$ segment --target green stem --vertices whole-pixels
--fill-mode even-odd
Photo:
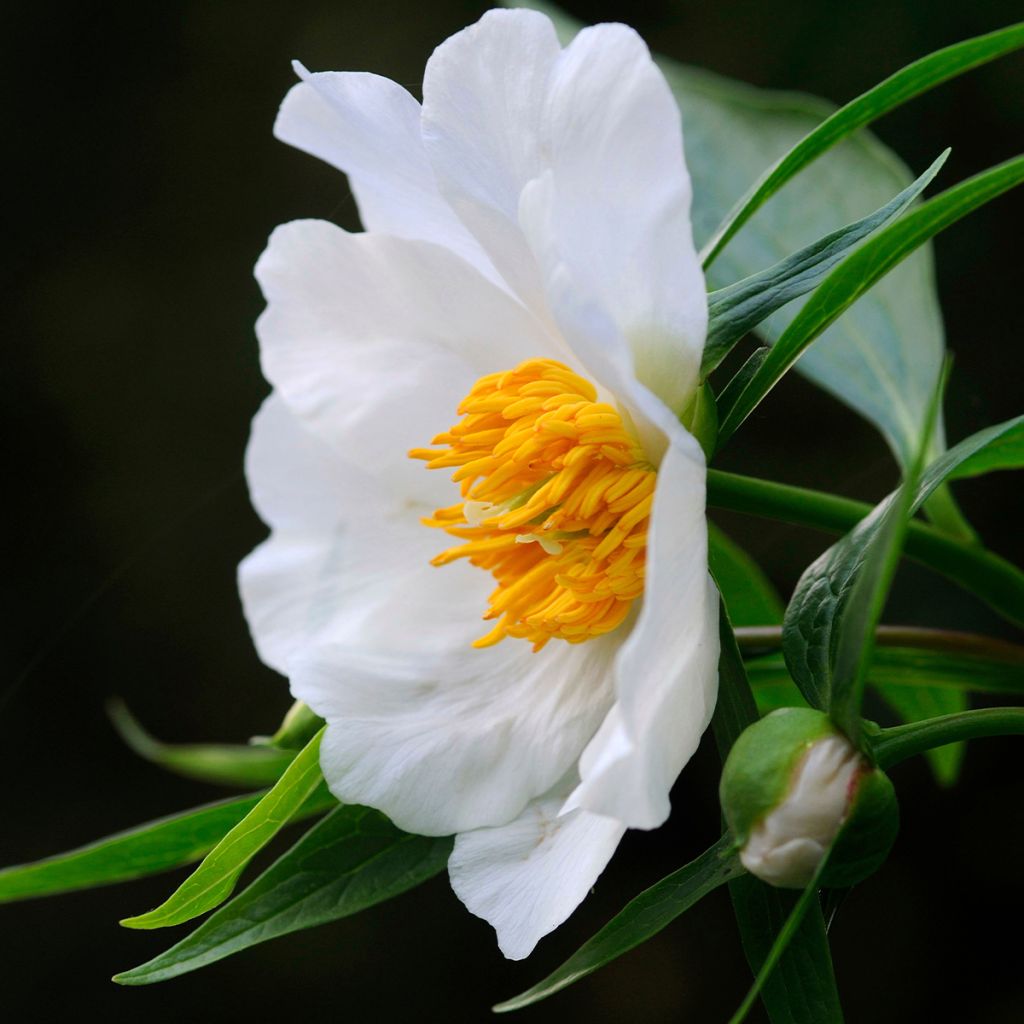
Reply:
[[[868,504],[824,492],[708,469],[707,498],[709,506],[810,527],[832,533],[846,533],[873,510]],[[1015,624],[1024,626],[1024,575],[1010,563],[984,548],[955,539],[920,520],[911,520],[906,538],[905,552],[908,557],[936,571],[974,593],[997,612]]]
[[[890,626],[881,625],[877,629],[875,635],[876,646],[923,649],[959,653],[1015,664],[1024,663],[1024,646],[995,638],[966,632],[898,625]],[[753,626],[749,627],[734,627],[735,637],[741,650],[759,650],[782,647],[783,626]]]
[[[959,741],[1003,735],[1024,735],[1024,707],[1000,707],[976,709],[882,730],[873,741],[873,750],[880,767],[888,768],[901,761],[931,749]]]

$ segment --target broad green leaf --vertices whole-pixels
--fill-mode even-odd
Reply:
[[[968,705],[967,693],[963,690],[923,684],[912,687],[904,685],[888,685],[875,683],[876,690],[903,722],[910,723],[964,711]],[[929,750],[926,756],[934,776],[940,785],[949,786],[957,780],[967,745],[961,742]]]
[[[910,64],[836,111],[763,175],[737,203],[705,246],[704,261],[708,267],[725,245],[762,205],[788,181],[842,139],[913,98],[956,76],[1014,50],[1024,45],[1024,22],[1004,29],[958,43],[935,52]]]
[[[197,868],[162,905],[147,913],[122,920],[121,924],[127,927],[149,929],[180,924],[202,914],[224,901],[233,890],[239,875],[255,854],[266,845],[323,783],[319,765],[319,750],[322,729],[295,758],[275,785],[244,818],[217,845]]]
[[[827,711],[853,742],[862,746],[861,705],[875,643],[875,635],[899,561],[932,432],[941,406],[946,378],[945,372],[937,384],[922,434],[920,451],[899,488],[876,511],[816,562],[802,575],[786,613],[783,630],[783,652],[795,680],[810,703]],[[804,670],[799,674],[793,669],[796,663]]]
[[[669,875],[639,895],[552,974],[523,993],[493,1007],[496,1012],[517,1010],[537,1002],[578,981],[652,937],[714,889],[743,873],[730,836],[727,835],[693,861]]]
[[[949,154],[948,148],[922,175],[890,201],[870,215],[829,234],[765,270],[711,293],[708,297],[709,324],[700,373],[705,377],[719,365],[738,340],[777,310],[813,289],[842,258],[847,251],[878,228],[903,213],[938,173]]]
[[[841,317],[796,364],[798,370],[877,426],[902,464],[909,464],[918,447],[918,432],[944,353],[943,327],[935,289],[930,250],[926,245],[892,272]],[[835,106],[810,96],[761,90],[661,57],[656,58],[682,110],[688,167],[693,181],[692,217],[697,245],[707,241],[735,204],[767,170],[788,155],[835,112]],[[821,237],[881,206],[913,179],[897,158],[864,130],[833,146],[811,165],[802,164],[799,185],[774,194],[733,239],[707,272],[709,288],[717,289],[761,271]],[[969,41],[966,50],[954,49],[946,78],[1022,45],[1023,27],[1014,26],[992,36]],[[951,533],[971,536],[944,490],[939,490],[929,502],[929,512]],[[763,322],[756,330],[769,344],[778,339],[800,308],[800,299]],[[563,41],[568,43],[582,25],[550,4],[533,1],[515,5],[540,9],[552,17]]]
[[[899,220],[878,232],[831,272],[815,290],[789,326],[775,343],[753,377],[731,405],[720,404],[719,445],[724,444],[746,418],[815,339],[893,268],[931,238],[969,213],[1024,181],[1024,156],[1020,156],[979,174],[933,198]],[[919,430],[912,435],[920,439]]]
[[[311,830],[238,896],[214,914],[182,941],[147,963],[115,976],[114,981],[126,985],[146,985],[190,972],[262,942],[293,932],[342,918],[393,897],[429,879],[444,869],[452,844],[451,839],[414,836],[399,831],[380,813],[363,807],[339,806]]]
[[[0,903],[63,893],[126,881],[158,873],[199,860],[262,799],[262,792],[214,803],[156,820],[96,841],[74,850],[31,863],[0,869]],[[320,814],[337,803],[328,793],[315,793],[300,809],[293,820],[303,820]]]
[[[761,991],[761,996],[772,1024],[841,1024],[843,1018],[821,908],[814,906],[804,917],[795,936]],[[744,875],[730,881],[729,889],[745,953],[755,975],[764,962],[791,909],[791,897],[749,875]],[[721,655],[719,665],[720,690],[712,725],[715,741],[723,763],[737,736],[759,716],[726,610],[723,605],[720,609]]]
[[[261,745],[221,744],[167,744],[155,739],[141,725],[121,700],[111,700],[108,705],[108,714],[124,742],[139,756],[176,774],[221,785],[240,786],[269,785],[279,778],[294,756],[294,752]]]
[[[752,626],[778,623],[782,621],[784,608],[774,588],[757,563],[719,528],[709,522],[709,568],[720,590],[731,620],[735,626]]]

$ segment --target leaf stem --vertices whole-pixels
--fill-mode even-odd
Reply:
[[[1016,664],[1024,662],[1024,646],[995,638],[966,632],[901,625],[881,625],[876,629],[875,642],[878,646],[921,649],[952,652]],[[750,650],[782,647],[782,626],[771,626],[733,627],[740,650]]]
[[[1024,735],[1024,707],[998,707],[971,710],[881,730],[871,744],[880,767],[886,769],[906,759],[931,749],[959,741],[1005,735]]]
[[[828,493],[717,470],[708,469],[707,485],[709,506],[810,527],[831,533],[845,534],[873,510],[868,504]],[[938,572],[974,593],[1002,616],[1024,627],[1024,575],[1011,564],[987,549],[951,537],[923,521],[914,520],[909,524],[904,551],[909,558]]]

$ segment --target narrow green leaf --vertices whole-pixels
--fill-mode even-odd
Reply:
[[[639,895],[563,964],[543,980],[521,994],[494,1006],[495,1013],[520,1009],[544,999],[578,981],[652,937],[714,889],[743,873],[731,837],[727,835],[693,861],[669,875]]]
[[[929,494],[944,480],[978,476],[993,471],[1019,468],[1024,465],[1024,416],[1019,416],[984,429],[966,438],[934,461],[924,473],[920,486],[922,492]]]
[[[742,392],[731,405],[720,404],[719,446],[725,443],[811,343],[832,323],[889,271],[928,240],[969,213],[1024,181],[1024,156],[1019,156],[969,179],[935,197],[878,233],[836,267],[818,287],[770,351],[762,364]]]
[[[0,870],[0,903],[72,891],[129,880],[160,872],[197,860],[210,849],[260,801],[262,793],[215,802],[180,814],[169,816],[105,838],[68,852],[28,864],[12,866]]]
[[[214,914],[182,941],[147,963],[115,976],[114,981],[126,985],[146,985],[196,970],[261,942],[341,918],[405,892],[443,870],[451,849],[452,839],[414,836],[400,832],[382,814],[363,807],[339,806],[311,830],[238,896]]]
[[[922,175],[890,201],[868,216],[828,234],[765,270],[708,294],[709,327],[701,366],[702,379],[711,373],[722,361],[737,341],[778,309],[813,289],[842,258],[847,251],[878,228],[903,213],[933,179],[948,157],[948,148]]]
[[[122,920],[121,924],[127,927],[148,929],[177,925],[198,916],[223,902],[233,890],[239,875],[251,859],[290,819],[323,782],[318,761],[322,729],[295,758],[275,785],[246,816],[217,845],[198,867],[162,905],[147,913]]]
[[[268,742],[275,747],[296,751],[302,749],[315,735],[324,724],[324,720],[317,715],[302,700],[296,700],[289,710],[278,729]]]
[[[705,268],[711,264],[727,243],[765,201],[799,172],[842,139],[913,98],[958,75],[1024,46],[1024,23],[1018,23],[1001,30],[967,40],[935,52],[905,67],[836,111],[764,174],[736,204],[705,246],[702,255]]]
[[[294,756],[293,752],[260,745],[222,744],[167,744],[155,739],[141,725],[121,700],[111,700],[107,707],[109,717],[126,745],[142,758],[179,775],[215,784],[244,787],[270,784],[279,778]]]
[[[713,523],[709,523],[709,566],[723,597],[731,621],[737,626],[751,626],[781,623],[784,607],[771,583],[757,564],[750,556]]]
[[[768,978],[760,994],[772,1024],[841,1024],[843,1019],[821,907],[814,906],[805,916],[774,972]],[[755,975],[764,962],[791,909],[791,895],[769,886],[750,875],[744,875],[731,880],[729,889],[745,953]],[[724,605],[720,610],[720,638],[721,644],[719,697],[712,723],[712,729],[722,762],[739,734],[759,717],[734,634]]]
[[[128,881],[168,870],[199,860],[257,805],[264,793],[257,793],[209,804],[147,823],[107,837],[70,851],[27,864],[11,866],[0,870],[0,903],[58,894]],[[293,820],[303,820],[320,814],[337,803],[328,793],[315,793],[300,809]]]
[[[808,701],[828,712],[853,743],[862,746],[861,705],[875,642],[875,635],[898,564],[933,431],[941,404],[947,373],[937,383],[917,458],[899,488],[856,528],[805,571],[797,585],[783,624],[783,651],[792,674]]]
[[[790,944],[799,933],[805,918],[813,906],[817,907],[820,916],[820,906],[817,901],[819,882],[829,858],[826,851],[819,864],[813,877],[797,899],[781,927],[776,932],[775,938],[763,960],[752,985],[741,1005],[730,1020],[729,1024],[742,1024],[757,998],[765,989],[770,978]]]

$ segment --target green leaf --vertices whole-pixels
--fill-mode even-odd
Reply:
[[[362,807],[339,806],[306,834],[251,885],[179,943],[147,963],[115,976],[114,981],[126,985],[146,985],[190,972],[262,942],[293,932],[345,917],[404,892],[444,870],[453,840],[415,836],[400,832],[381,813]]]
[[[834,625],[874,538],[886,513],[898,495],[909,493],[907,488],[901,488],[882,502],[851,531],[816,560],[801,576],[787,611],[783,631],[783,647],[790,672],[806,698],[814,706],[825,708],[830,706],[833,690],[832,675],[835,646]],[[981,431],[962,441],[930,464],[915,483],[908,513],[913,514],[941,484],[973,458],[986,459],[989,453],[1003,450],[1003,440],[1017,431],[1021,420],[1017,418]],[[1024,594],[1019,571],[1004,563],[1006,591],[999,609],[1017,621],[1024,621]]]
[[[198,867],[162,905],[147,913],[122,920],[126,927],[147,929],[171,926],[190,920],[223,902],[233,890],[239,875],[254,855],[274,837],[323,782],[318,761],[322,729],[295,758],[275,785],[243,819],[217,845]]]
[[[262,792],[209,804],[147,823],[88,844],[77,849],[28,864],[12,866],[0,870],[0,903],[64,893],[127,881],[161,872],[199,860],[263,798]],[[328,794],[314,794],[300,809],[293,820],[301,820],[318,815],[337,802]]]
[[[967,709],[968,701],[966,691],[923,684],[911,687],[904,685],[888,685],[875,683],[878,692],[904,723],[912,723],[935,717],[961,712]],[[929,764],[938,783],[944,786],[952,785],[957,780],[967,745],[961,742],[929,750],[926,754]]]
[[[858,526],[808,568],[798,582],[784,620],[783,651],[792,674],[808,701],[828,712],[853,743],[864,746],[861,728],[861,704],[875,643],[875,635],[899,561],[931,437],[941,405],[947,373],[937,383],[923,431],[920,450],[900,487]]]
[[[821,913],[817,898],[820,879],[827,865],[829,857],[827,851],[819,863],[813,877],[795,901],[781,926],[775,930],[775,938],[763,958],[753,983],[741,1005],[730,1020],[729,1024],[742,1024],[759,995],[768,988],[768,983],[790,944],[799,935],[805,919],[812,907],[817,908],[820,919]],[[837,1005],[825,1011],[835,1014],[838,1010]],[[822,1020],[831,1019],[825,1017],[809,1019]]]
[[[774,588],[757,563],[741,548],[713,523],[708,523],[709,567],[720,590],[731,620],[735,626],[752,626],[781,623],[784,608]]]
[[[870,215],[829,234],[764,270],[708,295],[709,327],[702,360],[701,374],[704,378],[719,365],[738,340],[777,310],[813,289],[849,249],[887,222],[900,215],[911,204],[938,173],[949,154],[948,148],[922,175],[894,198]]]
[[[762,205],[789,180],[841,140],[909,100],[962,73],[1010,52],[1024,45],[1024,22],[944,48],[910,64],[836,111],[764,174],[737,203],[704,247],[704,264],[708,267],[725,245]]]
[[[1024,181],[1024,156],[1019,156],[973,177],[942,193],[879,232],[847,258],[820,284],[776,343],[744,389],[730,405],[720,403],[719,445],[723,445],[813,341],[889,271],[928,240],[969,213]],[[920,440],[919,431],[912,434]]]
[[[805,915],[795,936],[763,988],[761,995],[772,1024],[841,1024],[843,1018],[821,908],[816,906]],[[764,962],[791,909],[792,897],[748,875],[731,880],[729,888],[744,950],[755,974]],[[712,731],[723,763],[738,735],[758,718],[757,709],[724,604],[720,609],[720,631],[719,696],[712,722]]]
[[[517,1010],[537,1002],[578,981],[652,937],[714,889],[743,873],[730,836],[726,835],[701,855],[640,894],[561,966],[540,982],[521,994],[493,1007],[494,1012]]]
[[[74,850],[29,864],[8,867],[0,871],[0,903],[40,896],[61,893],[129,880],[170,869],[199,859],[260,801],[262,793],[209,804],[184,813],[169,816],[105,838]]]
[[[1024,465],[1024,415],[984,429],[960,442],[930,465],[922,478],[921,489],[930,494],[942,481],[982,475],[992,471],[1018,468]]]
[[[167,744],[153,738],[141,725],[121,700],[111,700],[107,707],[109,717],[126,745],[142,758],[179,775],[217,784],[244,787],[270,784],[279,778],[294,756],[293,752],[260,745]]]

